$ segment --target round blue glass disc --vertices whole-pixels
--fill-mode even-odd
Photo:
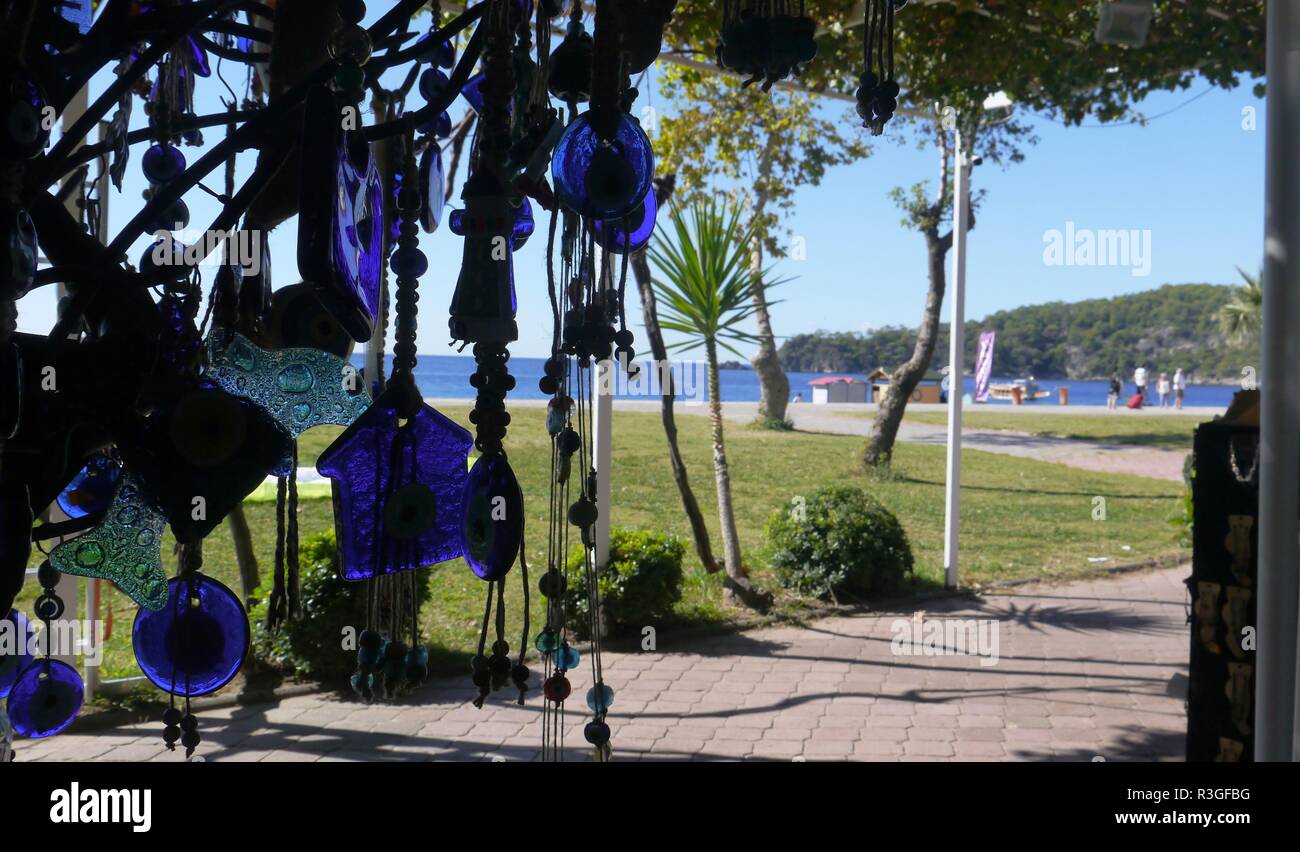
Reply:
[[[34,662],[20,673],[9,695],[7,708],[10,720],[16,733],[34,739],[52,736],[64,730],[78,714],[84,700],[84,684],[80,675],[73,667],[59,660],[42,659]]]
[[[657,212],[657,204],[654,192],[647,192],[640,207],[631,214],[621,219],[592,220],[591,227],[597,242],[602,248],[615,253],[635,252],[648,243],[654,231]]]
[[[233,679],[247,655],[251,637],[247,615],[237,596],[225,584],[200,574],[194,579],[173,578],[168,581],[168,599],[164,609],[155,612],[140,608],[133,627],[133,645],[137,661],[145,675],[162,690],[181,696],[201,696],[215,691]]]
[[[121,471],[120,465],[108,456],[100,454],[93,457],[73,478],[56,499],[60,509],[73,520],[104,511],[110,505]]]
[[[581,115],[566,128],[553,152],[552,171],[556,194],[564,205],[580,215],[597,219],[620,219],[633,213],[649,191],[654,172],[653,150],[649,139],[639,125],[626,115],[622,115],[613,140],[607,145],[601,143],[592,125],[589,112]]]
[[[0,621],[0,699],[8,696],[20,672],[25,670],[32,661],[29,651],[34,630],[29,620],[22,612],[12,609],[6,617]]]

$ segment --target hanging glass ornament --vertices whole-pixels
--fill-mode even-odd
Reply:
[[[84,683],[79,673],[67,663],[49,657],[32,663],[19,674],[9,694],[7,706],[8,715],[15,732],[30,739],[44,738],[58,734],[69,726],[80,711],[84,698]]]
[[[588,101],[591,95],[594,42],[592,36],[586,32],[581,20],[581,4],[575,6],[565,37],[549,58],[548,90],[555,98],[569,105]]]
[[[480,169],[469,178],[462,193],[467,206],[458,220],[466,236],[462,265],[451,308],[450,328],[452,339],[468,342],[517,340],[518,332],[515,320],[516,296],[513,281],[512,253],[509,248],[513,235],[513,211],[501,183],[488,170]]]
[[[495,581],[503,579],[513,566],[519,550],[523,533],[523,498],[518,482],[510,465],[504,456],[485,456],[479,458],[470,472],[464,493],[464,515],[461,531],[462,547],[466,561],[479,579]]]
[[[462,555],[460,532],[463,495],[468,478],[467,461],[473,441],[468,431],[419,400],[417,391],[392,382],[373,404],[320,455],[316,470],[333,481],[336,532],[342,578],[355,581],[442,562]]]
[[[445,202],[445,190],[446,182],[441,151],[437,143],[430,141],[422,154],[419,167],[421,195],[420,223],[425,233],[432,233],[436,231],[442,219]]]
[[[581,114],[566,129],[553,152],[552,173],[556,194],[562,204],[582,216],[595,219],[619,219],[632,214],[650,190],[654,172],[654,161],[651,143],[642,128],[626,114],[619,114],[615,135],[609,144],[602,143],[592,123],[592,112]]]
[[[383,259],[383,191],[378,169],[366,143],[358,137],[354,146],[351,131],[342,129],[340,106],[334,96],[324,89],[315,91],[307,100],[305,123],[298,254],[298,267],[305,280],[313,282],[322,303],[357,342],[372,338],[374,318],[379,302],[379,285]]]
[[[84,685],[78,672],[72,666],[51,657],[56,633],[51,625],[63,615],[65,606],[56,589],[60,579],[60,572],[47,560],[38,568],[37,577],[43,591],[34,603],[34,612],[44,623],[44,654],[42,658],[32,661],[19,672],[9,692],[7,707],[9,718],[16,732],[32,739],[51,736],[65,729],[79,713],[84,697]]]
[[[121,465],[111,454],[97,453],[88,460],[85,465],[59,494],[56,501],[61,510],[72,520],[104,513],[112,501],[121,472]]]
[[[62,542],[50,552],[49,561],[53,567],[64,573],[107,580],[143,608],[157,610],[163,607],[167,597],[166,576],[161,564],[161,539],[166,520],[149,502],[135,476],[129,471],[124,471],[118,482],[111,505],[99,525],[81,536]]]
[[[7,616],[0,621],[0,699],[8,696],[19,674],[33,662],[32,652],[35,630],[29,619],[19,610],[11,609]]]
[[[247,656],[251,635],[247,614],[237,596],[225,585],[200,573],[169,579],[166,605],[159,611],[140,609],[134,622],[132,640],[136,659],[146,677],[159,688],[174,695],[189,697],[205,695],[216,691],[233,679]]]
[[[0,242],[0,298],[15,300],[25,296],[34,283],[38,264],[39,251],[35,227],[27,211],[23,207],[6,211],[0,209],[0,215],[9,220],[12,226],[4,229],[4,235]]]
[[[331,354],[345,361],[352,353],[355,343],[329,311],[325,309],[310,282],[300,282],[274,291],[271,298],[270,314],[265,327],[268,339],[276,349],[310,348]],[[347,378],[356,375],[354,371]]]
[[[598,244],[608,251],[618,254],[622,254],[635,252],[647,245],[654,231],[657,215],[657,205],[655,193],[651,191],[646,193],[640,206],[629,215],[620,219],[595,219],[589,223]]]
[[[233,395],[254,401],[264,409],[294,438],[311,428],[322,425],[350,425],[368,408],[369,400],[355,369],[336,355],[315,349],[301,348],[270,351],[262,349],[237,332],[218,329],[209,336],[207,343],[208,359],[207,378]]]
[[[0,73],[0,105],[5,119],[0,128],[0,153],[9,159],[21,160],[33,157],[40,153],[49,141],[51,126],[44,115],[48,104],[44,91],[34,78],[14,66]]]

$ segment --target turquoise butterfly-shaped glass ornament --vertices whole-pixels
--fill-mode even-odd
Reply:
[[[100,524],[84,534],[61,543],[50,552],[49,559],[52,566],[64,573],[108,580],[141,607],[156,611],[164,606],[168,597],[167,578],[160,559],[162,534],[165,526],[165,517],[147,501],[137,479],[130,471],[124,470],[117,486],[112,502]]]
[[[236,332],[218,330],[209,337],[207,343],[209,359],[208,378],[228,393],[260,404],[294,439],[310,428],[322,425],[350,426],[369,406],[370,401],[356,369],[332,353],[306,348],[264,350]]]

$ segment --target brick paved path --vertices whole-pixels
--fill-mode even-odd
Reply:
[[[999,663],[983,667],[978,656],[898,656],[891,653],[892,625],[911,610],[823,619],[804,626],[782,626],[695,640],[676,647],[662,634],[660,652],[608,654],[605,680],[617,690],[611,717],[616,759],[1093,760],[1179,759],[1185,722],[1180,684],[1185,678],[1188,645],[1182,581],[1188,570],[1181,568],[1059,586],[1027,586],[982,599],[929,602],[923,621],[940,618],[997,619],[1000,625]],[[253,761],[537,759],[540,731],[540,697],[534,692],[527,708],[504,702],[504,691],[480,712],[467,703],[472,691],[465,678],[434,683],[400,705],[364,705],[328,694],[286,698],[278,704],[208,710],[201,714],[205,759]],[[162,748],[159,722],[18,744],[18,760],[180,760]],[[587,759],[580,713],[569,715],[570,758]],[[574,704],[582,706],[590,670],[574,679]]]

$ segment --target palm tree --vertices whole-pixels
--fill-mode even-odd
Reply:
[[[748,256],[753,230],[740,227],[740,212],[734,204],[722,208],[712,201],[697,201],[684,211],[674,205],[670,217],[671,235],[657,234],[648,252],[658,271],[652,282],[659,303],[661,328],[687,336],[668,349],[704,348],[707,360],[707,378],[717,496],[724,553],[726,598],[762,609],[771,601],[753,588],[742,560],[732,500],[720,398],[718,358],[719,347],[740,356],[734,344],[756,342],[758,337],[740,327],[756,313],[752,292],[762,271],[751,270]]]
[[[1258,338],[1261,326],[1263,294],[1261,281],[1262,274],[1253,277],[1238,267],[1238,272],[1245,283],[1235,291],[1232,300],[1222,306],[1219,311],[1218,316],[1221,329],[1230,342],[1238,344],[1250,344]]]

